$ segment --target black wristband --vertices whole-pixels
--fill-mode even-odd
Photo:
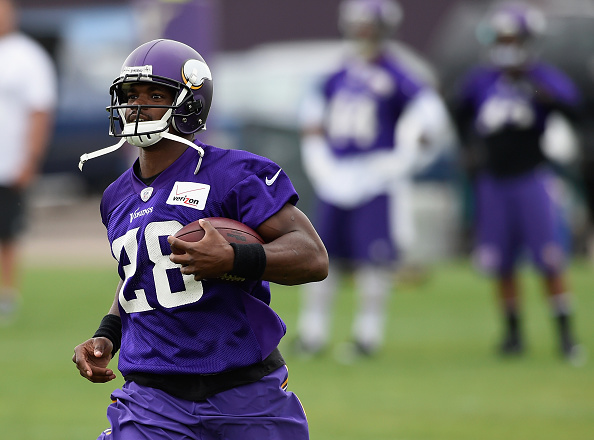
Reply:
[[[121,346],[122,332],[122,326],[121,319],[119,316],[112,314],[108,314],[103,317],[99,327],[93,336],[93,338],[98,337],[104,337],[110,340],[113,344],[112,359]]]
[[[262,276],[266,267],[266,254],[262,244],[257,243],[249,244],[244,244],[230,243],[234,251],[235,257],[232,270],[229,275],[242,278],[256,280],[260,279]]]

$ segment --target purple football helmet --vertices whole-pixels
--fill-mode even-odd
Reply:
[[[209,68],[199,53],[187,45],[173,40],[159,39],[143,44],[134,50],[124,62],[120,74],[114,81],[110,89],[111,104],[107,109],[110,114],[110,135],[117,137],[124,137],[128,143],[141,147],[152,145],[160,140],[170,127],[179,133],[187,135],[204,129],[212,99],[212,76]],[[126,109],[137,108],[138,116],[143,105],[128,105],[125,90],[126,84],[137,82],[158,83],[174,89],[174,98],[172,105],[163,107],[168,109],[160,121],[139,121],[127,122],[125,118]]]
[[[398,27],[403,17],[403,13],[399,4],[394,0],[343,0],[340,6],[339,13],[339,26],[342,33],[349,37],[357,37],[357,33],[361,26],[371,26],[376,30],[378,39],[383,39],[389,37]]]
[[[543,32],[546,24],[545,18],[541,11],[530,5],[519,3],[506,3],[498,7],[491,16],[490,25],[495,36],[512,36],[520,38],[527,38],[538,35]]]
[[[513,37],[522,40],[526,40],[543,33],[546,27],[546,19],[542,11],[534,6],[520,2],[506,2],[502,3],[498,3],[489,11],[477,30],[479,41],[485,44],[494,44],[498,38],[509,37]]]
[[[509,2],[496,5],[494,9],[489,13],[487,18],[477,30],[477,35],[480,41],[487,45],[491,46],[490,57],[493,64],[502,68],[517,68],[530,60],[533,50],[530,46],[534,38],[543,32],[546,26],[546,21],[542,12],[533,6],[518,2]]]
[[[89,153],[81,155],[79,166],[81,172],[85,161],[116,151],[126,142],[139,147],[149,147],[164,138],[183,143],[197,150],[201,156],[194,173],[199,170],[204,152],[201,146],[180,135],[188,135],[204,129],[212,99],[212,76],[209,68],[200,54],[187,45],[173,40],[159,39],[145,43],[134,50],[124,62],[120,74],[114,81],[110,89],[111,104],[108,108],[110,123],[109,135],[121,138],[117,144]],[[137,82],[158,83],[173,89],[174,99],[171,105],[163,106],[128,105],[125,91],[126,85]],[[159,107],[168,109],[162,118],[156,121],[144,121],[139,118],[143,107]],[[125,117],[126,109],[137,108],[137,116],[135,121],[127,122]],[[178,134],[170,133],[171,126]]]

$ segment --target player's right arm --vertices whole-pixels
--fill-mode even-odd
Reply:
[[[81,376],[94,383],[104,383],[117,378],[112,369],[106,368],[112,358],[113,344],[110,339],[103,337],[91,338],[75,347],[74,354],[72,359],[78,369]],[[119,312],[118,301],[119,293],[123,283],[121,280],[116,290],[115,298],[109,311],[109,314],[120,316]]]

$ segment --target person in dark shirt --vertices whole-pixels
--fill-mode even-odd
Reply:
[[[543,28],[546,20],[539,10],[518,3],[499,6],[490,17],[489,26],[493,36],[490,51],[490,63],[473,68],[462,81],[453,112],[466,154],[468,169],[474,189],[477,239],[476,258],[479,266],[495,277],[505,322],[505,334],[499,350],[505,354],[520,354],[525,348],[521,330],[518,280],[516,274],[520,257],[526,251],[542,277],[554,315],[558,323],[559,345],[562,354],[573,361],[579,358],[581,351],[571,331],[570,318],[572,314],[569,291],[564,275],[565,251],[561,237],[561,213],[555,187],[557,180],[543,151],[542,140],[550,116],[560,114],[570,120],[575,116],[579,103],[579,93],[570,79],[556,68],[536,59],[529,50],[531,41]]]

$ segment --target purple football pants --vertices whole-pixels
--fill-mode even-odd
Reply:
[[[288,375],[287,368],[283,366],[257,382],[218,393],[205,401],[195,402],[176,398],[160,390],[127,382],[122,388],[115,391],[112,396],[116,401],[108,407],[107,415],[112,427],[100,435],[98,440],[150,440],[160,439],[183,440],[304,440],[309,439],[307,420],[302,405],[295,394],[285,391]]]
[[[479,176],[476,187],[478,248],[477,253],[478,264],[487,272],[498,275],[504,275],[512,273],[521,254],[526,250],[536,267],[543,273],[552,274],[559,272],[564,265],[564,251],[561,238],[561,213],[554,194],[555,189],[553,176],[549,171],[540,169],[532,172],[509,178],[498,178],[488,175]]]

